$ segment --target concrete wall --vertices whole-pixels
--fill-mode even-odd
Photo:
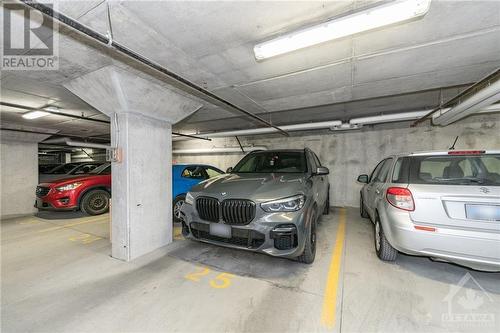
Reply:
[[[475,116],[443,128],[425,124],[415,128],[410,128],[408,123],[403,123],[367,126],[360,130],[345,132],[319,131],[313,133],[295,132],[288,138],[279,135],[250,137],[240,138],[243,145],[249,144],[266,146],[270,149],[285,148],[298,148],[309,147],[317,153],[322,163],[330,169],[329,179],[331,186],[331,204],[337,206],[359,206],[359,192],[361,185],[356,182],[357,175],[370,172],[383,157],[396,153],[423,150],[445,150],[452,144],[455,137],[460,135],[456,149],[500,149],[500,114],[493,114],[486,116]],[[173,161],[178,162],[209,163],[224,170],[230,166],[234,166],[243,154],[215,154],[177,155],[173,154]],[[198,140],[180,141],[174,142],[174,149],[179,148],[185,149],[207,147],[234,147],[238,145],[234,138],[214,139],[210,142]]]
[[[0,191],[1,199],[0,214],[1,218],[7,218],[19,215],[31,214],[35,212],[34,204],[35,198],[35,189],[38,182],[38,147],[36,142],[14,142],[2,140],[0,147],[0,153],[1,157],[0,164],[1,184],[0,182],[1,193]]]

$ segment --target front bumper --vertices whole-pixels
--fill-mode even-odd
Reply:
[[[434,232],[430,231],[416,230],[415,224],[411,219],[409,213],[392,208],[386,208],[385,213],[380,215],[381,222],[388,240],[391,245],[399,251],[407,254],[414,255],[426,256],[443,261],[451,262],[464,266],[479,270],[490,271],[500,271],[500,235],[496,233],[474,230],[453,229],[448,227],[441,227],[437,226]]]
[[[210,224],[215,222],[204,221],[200,218],[192,205],[184,204],[181,209],[181,217],[183,221],[183,232],[185,237],[191,239],[222,246],[267,254],[273,256],[289,258],[295,258],[303,253],[305,242],[307,209],[304,207],[299,211],[295,212],[277,213],[257,213],[253,221],[246,225],[231,225],[231,238],[226,238],[215,236],[210,234]]]
[[[34,207],[43,210],[75,210],[79,208],[78,205],[77,195],[74,190],[61,192],[57,191],[51,188],[47,195],[41,197],[37,196],[35,200]]]

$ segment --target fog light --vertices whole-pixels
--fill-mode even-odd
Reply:
[[[291,249],[297,247],[298,243],[297,236],[297,230],[295,225],[291,224],[282,224],[284,225],[279,225],[274,228],[270,233],[270,238],[274,240],[274,246],[276,249],[283,250]]]
[[[69,203],[69,199],[70,198],[67,197],[59,199],[60,203],[64,204],[62,205],[67,205]]]

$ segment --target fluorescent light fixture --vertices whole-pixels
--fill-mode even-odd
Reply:
[[[51,106],[44,108],[44,110],[52,112],[59,112],[60,110],[60,108],[54,106]]]
[[[22,115],[23,118],[28,119],[34,119],[46,116],[51,114],[43,111],[32,111],[27,113],[26,113]]]
[[[258,44],[254,47],[254,52],[256,59],[260,60],[279,55],[296,50],[332,40],[408,20],[422,16],[428,12],[430,6],[431,0],[396,0],[391,2],[355,13],[335,19],[330,20],[324,23],[293,32],[265,42]]]

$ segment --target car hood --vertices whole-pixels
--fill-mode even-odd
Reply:
[[[192,188],[191,192],[197,196],[204,195],[218,198],[220,200],[233,198],[236,199],[249,199],[257,203],[278,199],[299,194],[304,194],[308,185],[307,175],[303,174],[279,174],[275,173],[267,174],[257,174],[253,173],[249,174],[241,174],[232,173],[209,179],[200,183]]]
[[[42,181],[39,185],[40,186],[49,186],[58,185],[64,183],[68,183],[72,182],[83,181],[95,178],[100,176],[104,176],[105,175],[91,174],[80,174],[82,175],[74,176],[76,175],[68,176],[64,176],[64,175],[56,179]]]

